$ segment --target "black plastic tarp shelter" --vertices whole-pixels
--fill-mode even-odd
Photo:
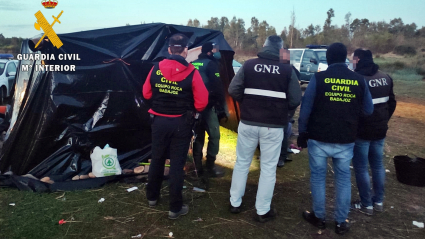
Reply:
[[[46,38],[38,48],[34,49],[37,38],[23,42],[21,53],[28,54],[55,54],[55,60],[36,61],[22,60],[19,65],[32,65],[29,71],[18,71],[13,101],[13,110],[11,123],[0,157],[0,173],[11,171],[16,175],[31,174],[39,179],[47,175],[56,182],[65,182],[75,175],[91,173],[90,151],[96,146],[102,147],[106,144],[118,149],[120,164],[123,169],[136,167],[139,162],[146,160],[150,157],[151,132],[148,113],[149,103],[144,100],[142,94],[142,86],[153,64],[168,57],[168,38],[175,33],[183,33],[190,38],[189,50],[200,47],[203,43],[211,41],[218,44],[222,55],[220,73],[226,90],[234,74],[232,64],[234,52],[220,31],[159,23],[87,31],[58,35],[64,45],[58,50]],[[76,65],[76,72],[57,72],[35,71],[35,66],[43,63],[49,65]],[[237,106],[227,94],[226,99],[231,116],[225,127],[236,130],[238,121]],[[81,60],[58,61],[58,54],[77,54]]]

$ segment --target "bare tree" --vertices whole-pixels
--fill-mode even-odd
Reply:
[[[295,28],[296,18],[294,8],[293,11],[291,13],[291,23],[289,28],[290,30],[290,37],[291,35],[290,42],[290,48],[292,48],[293,44],[294,28]]]

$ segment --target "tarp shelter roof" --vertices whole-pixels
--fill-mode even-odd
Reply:
[[[142,86],[153,64],[169,56],[167,49],[169,36],[181,32],[190,38],[189,51],[195,53],[206,42],[216,42],[222,54],[220,74],[226,90],[233,76],[232,62],[234,53],[221,32],[213,30],[159,23],[154,23],[72,33],[58,35],[64,45],[58,50],[45,38],[37,49],[33,49],[38,39],[24,41],[20,52],[30,54],[41,53],[54,55],[56,60],[47,60],[43,63],[50,65],[76,65],[76,72],[58,72],[34,71],[36,65],[40,65],[42,61],[22,60],[19,65],[32,65],[31,71],[24,71],[20,68],[17,76],[10,127],[0,157],[0,173],[11,171],[16,175],[31,174],[38,178],[48,176],[57,183],[68,181],[75,175],[86,174],[91,171],[90,152],[96,145],[102,147],[107,143],[112,147],[118,149],[120,164],[123,169],[136,167],[139,162],[146,160],[150,157],[151,132],[148,113],[149,103],[142,97]],[[231,115],[227,127],[236,130],[238,120],[237,106],[227,94],[226,99]],[[80,60],[58,60],[59,54],[78,54]]]

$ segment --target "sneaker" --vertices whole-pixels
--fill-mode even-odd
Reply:
[[[284,167],[285,161],[287,160],[279,158],[279,160],[277,166],[278,167]]]
[[[175,213],[170,211],[169,212],[169,219],[173,219],[173,220],[178,218],[179,216],[188,214],[189,210],[189,209],[188,205],[184,204],[183,204],[181,209],[180,211]]]
[[[237,207],[235,207],[230,204],[230,212],[234,214],[237,214],[241,212],[241,206]]]
[[[353,210],[360,212],[367,215],[372,216],[373,214],[374,207],[373,206],[369,206],[367,207],[363,206],[361,202],[359,201],[354,201],[356,202],[352,202],[351,205],[350,209]]]
[[[383,207],[383,203],[376,203],[375,201],[373,208],[375,211],[382,212],[384,211]]]
[[[326,223],[325,219],[321,219],[316,217],[314,213],[314,212],[305,211],[302,215],[305,220],[316,227],[318,227],[320,229],[325,229],[326,227]]]
[[[260,222],[263,223],[271,220],[275,218],[277,214],[277,213],[276,209],[270,209],[270,211],[263,215],[259,215],[257,214],[255,218],[255,220]]]
[[[222,168],[216,165],[215,164],[214,168],[210,169],[207,169],[207,173],[209,177],[215,178],[219,178],[224,176],[225,172]]]
[[[151,201],[149,200],[148,199],[149,207],[156,207],[158,200]]]
[[[339,223],[335,222],[335,233],[340,234],[338,235],[343,235],[350,230],[350,224],[348,220],[347,218],[347,220],[341,223]]]

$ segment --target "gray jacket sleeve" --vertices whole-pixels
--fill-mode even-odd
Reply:
[[[239,102],[242,102],[244,94],[245,87],[244,84],[244,71],[243,66],[241,66],[237,73],[233,78],[229,86],[228,92],[233,99]]]
[[[298,78],[294,70],[292,70],[292,73],[290,81],[288,87],[287,95],[288,103],[288,109],[291,110],[295,109],[300,105],[302,94],[301,89]]]

